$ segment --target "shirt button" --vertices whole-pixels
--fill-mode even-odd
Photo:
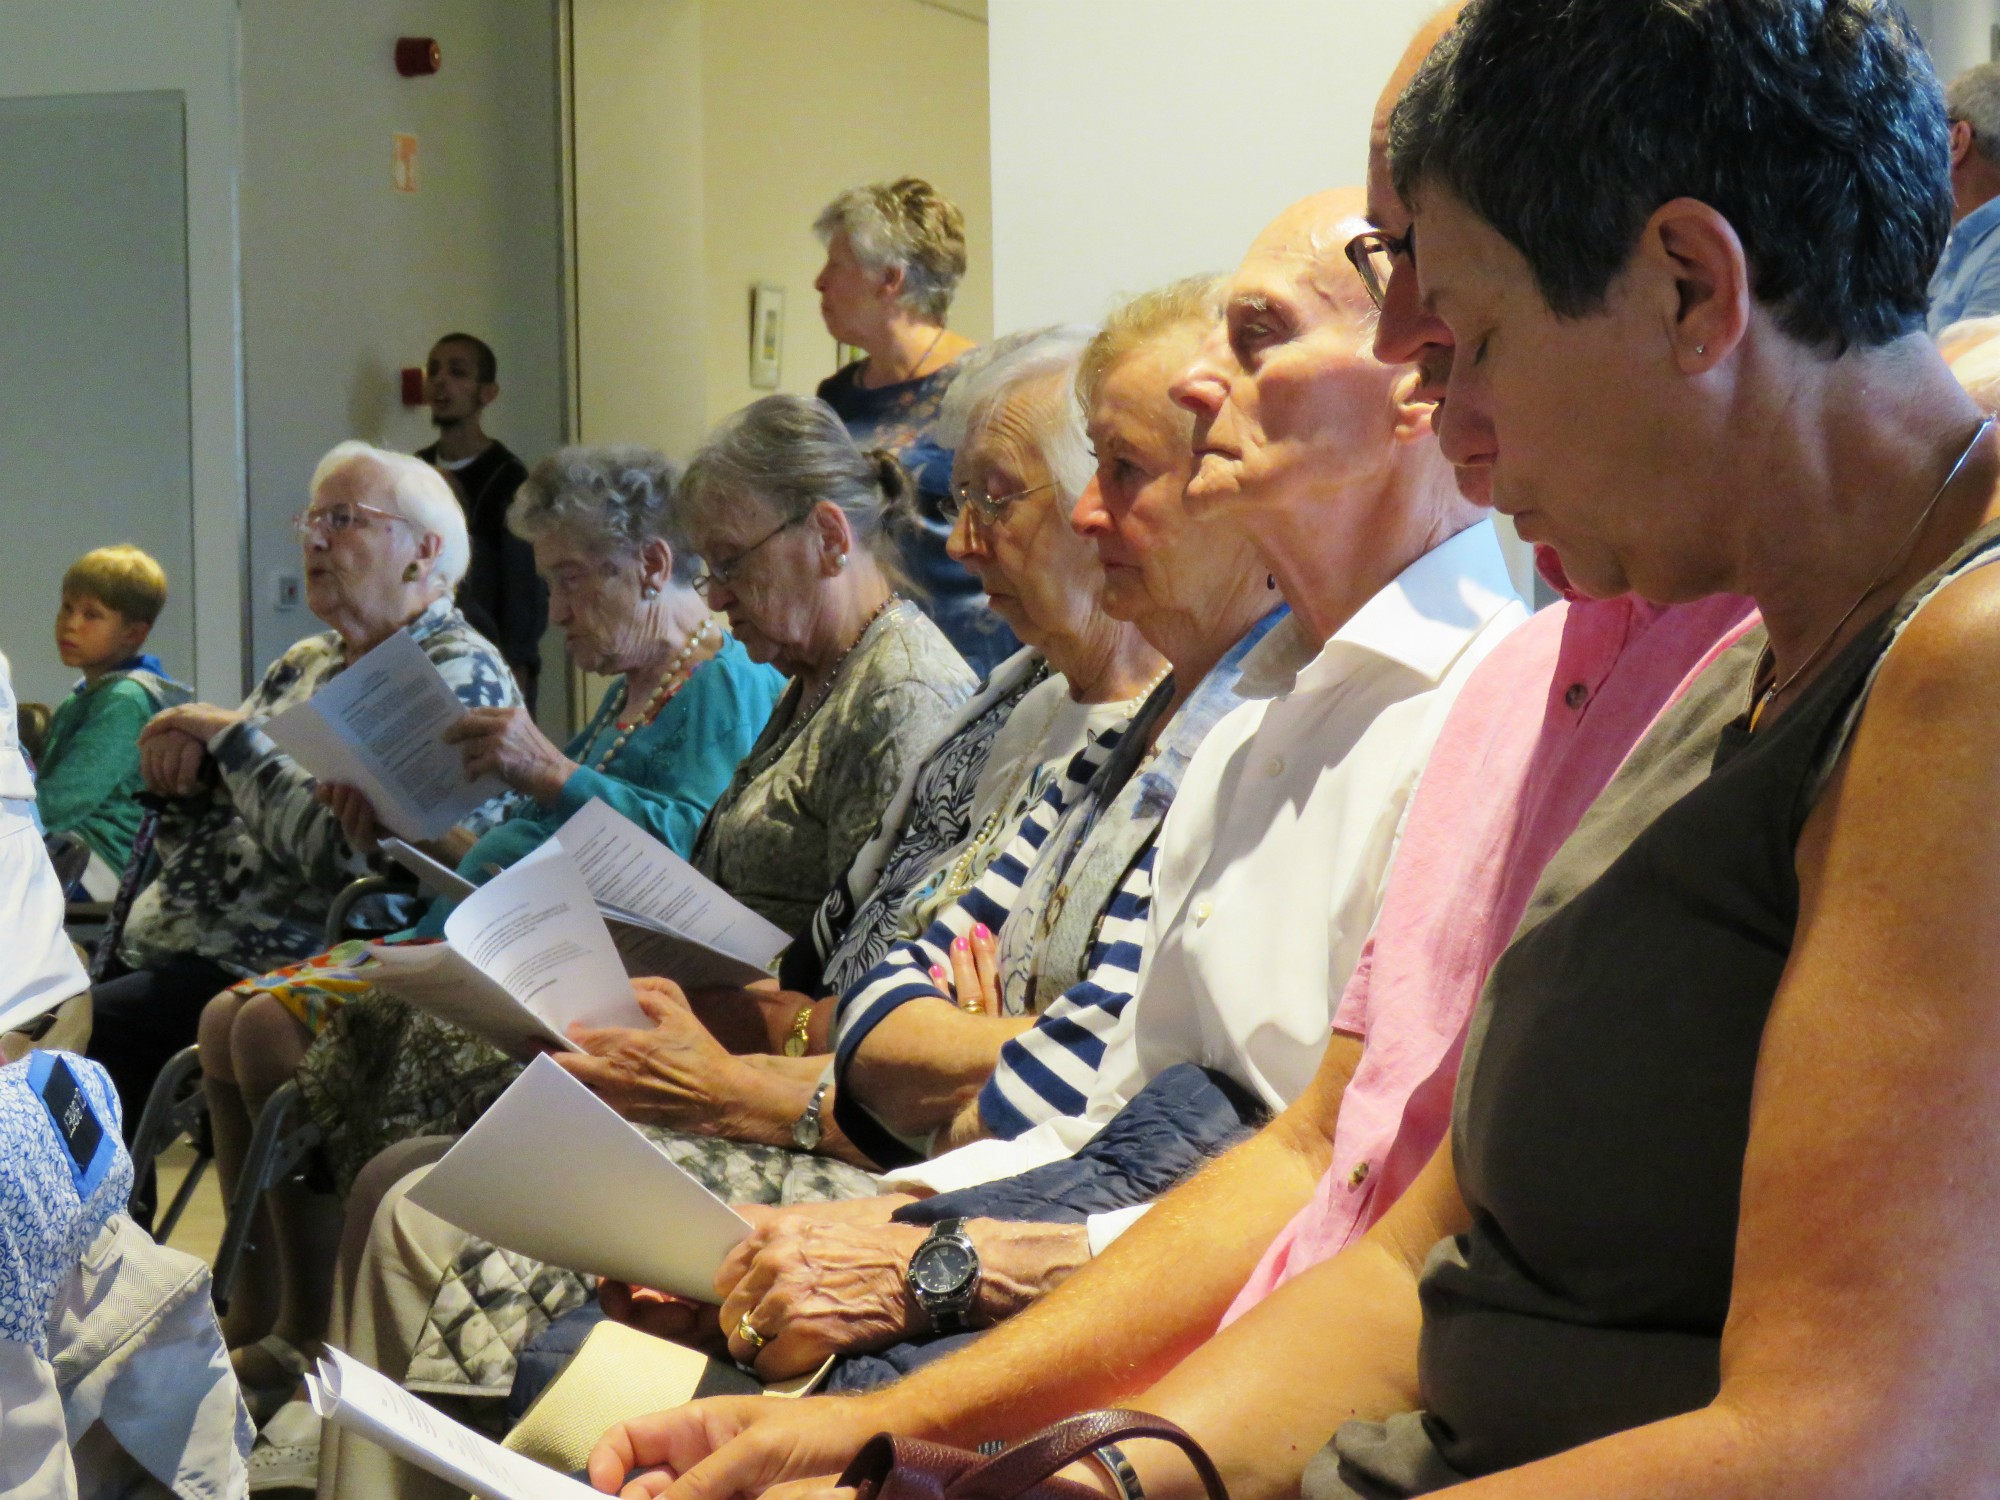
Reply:
[[[1565,692],[1564,701],[1567,707],[1573,710],[1580,709],[1588,701],[1590,690],[1586,684],[1579,682],[1571,685]]]
[[[1286,767],[1283,757],[1273,756],[1266,763],[1265,772],[1268,778],[1275,778],[1281,775]]]
[[[1194,920],[1197,926],[1204,925],[1211,915],[1213,910],[1211,902],[1205,899],[1196,904],[1193,911]]]
[[[1348,1176],[1348,1184],[1351,1189],[1358,1189],[1366,1182],[1371,1172],[1371,1164],[1364,1160],[1356,1165]]]

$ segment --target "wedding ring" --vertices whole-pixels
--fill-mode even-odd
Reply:
[[[770,1341],[767,1337],[758,1333],[752,1326],[747,1312],[739,1322],[735,1330],[735,1335],[750,1345],[753,1351],[760,1351]]]

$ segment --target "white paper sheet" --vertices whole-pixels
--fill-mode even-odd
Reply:
[[[390,837],[380,840],[381,851],[416,878],[426,893],[432,896],[442,896],[455,902],[463,900],[477,889],[475,885],[438,861],[399,838]]]
[[[314,1412],[374,1442],[423,1469],[490,1500],[600,1500],[594,1489],[508,1450],[432,1408],[368,1366],[329,1346],[316,1370],[305,1377]]]
[[[446,921],[443,944],[379,944],[371,947],[379,982],[407,1003],[457,1024],[515,1055],[525,1055],[543,1041],[575,1051],[564,1030],[573,1022],[650,1030],[653,1023],[638,1006],[607,929],[575,864],[558,848],[548,844],[465,898]]]
[[[575,861],[597,902],[614,924],[614,934],[629,963],[648,963],[632,972],[660,974],[692,988],[745,984],[768,976],[770,964],[787,945],[789,935],[736,900],[646,832],[601,801],[594,798],[560,827],[555,838]],[[650,950],[641,947],[650,928],[656,942]],[[619,932],[619,922],[636,931]]]
[[[551,1058],[540,1056],[410,1192],[410,1201],[499,1246],[566,1268],[641,1284],[704,1301],[714,1301],[713,1278],[728,1254],[750,1230],[744,1220]]]
[[[266,722],[263,728],[277,744],[323,782],[353,785],[366,794],[382,824],[409,839],[434,839],[506,787],[494,776],[467,781],[457,747],[442,743],[441,732],[468,712],[437,668],[405,630],[398,632],[350,665],[305,703],[298,704]]]

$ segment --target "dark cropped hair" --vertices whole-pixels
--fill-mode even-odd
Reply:
[[[433,348],[450,343],[456,343],[467,347],[474,353],[476,376],[481,385],[494,383],[497,379],[497,356],[489,344],[482,339],[469,333],[454,331],[446,334],[434,341]]]
[[[1921,41],[1895,0],[1473,0],[1413,79],[1392,115],[1389,144],[1393,181],[1407,203],[1428,183],[1447,187],[1523,254],[1550,309],[1571,318],[1597,310],[1652,212],[1674,197],[1696,198],[1727,218],[1744,244],[1755,295],[1789,336],[1832,353],[1893,340],[1922,325],[1930,280],[1951,224],[1948,135],[1942,94]]]

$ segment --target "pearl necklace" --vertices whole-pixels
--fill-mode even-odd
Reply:
[[[621,724],[614,716],[613,727],[619,730],[614,739],[598,756],[592,769],[602,771],[623,748],[633,733],[653,722],[671,699],[693,674],[692,658],[702,645],[717,633],[716,618],[711,614],[689,639],[664,672],[658,685],[635,721]],[[629,686],[621,708],[629,707]]]

